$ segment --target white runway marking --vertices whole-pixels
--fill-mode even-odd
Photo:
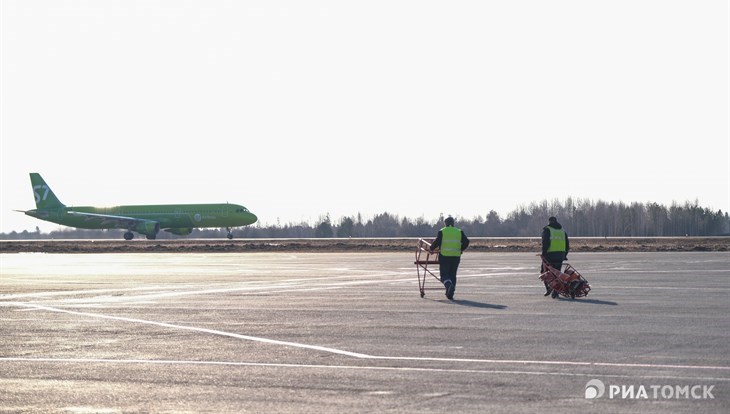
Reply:
[[[559,376],[600,378],[609,377],[614,378],[692,380],[723,382],[730,381],[730,378],[663,375],[641,375],[619,374],[589,373],[558,372],[553,370],[547,371],[504,370],[443,368],[406,367],[387,367],[351,365],[292,364],[288,363],[266,363],[219,361],[188,361],[170,360],[98,359],[92,358],[88,359],[82,358],[30,358],[10,357],[6,358],[0,357],[0,362],[32,362],[55,363],[75,363],[88,364],[97,363],[120,364],[149,364],[172,365],[199,365],[222,366],[246,366],[280,368],[304,368],[342,370],[361,370],[431,372],[466,373],[473,374],[499,374]]]
[[[165,323],[140,319],[113,316],[95,313],[81,312],[28,303],[9,302],[1,305],[8,306],[13,306],[88,317],[151,325],[175,329],[193,331],[264,343],[308,349],[364,359],[370,359],[400,361],[420,361],[474,363],[501,364],[517,364],[528,365],[532,364],[547,365],[561,365],[595,367],[670,369],[730,371],[730,367],[724,366],[680,365],[664,364],[613,363],[605,362],[518,360],[475,359],[465,358],[408,357],[370,355],[326,347],[245,335],[217,330]]]
[[[200,332],[259,342],[303,348],[356,357],[361,358],[367,358],[367,355],[349,352],[336,349],[312,345],[274,340],[265,338],[242,335],[228,332],[203,328],[192,327],[139,319],[112,316],[101,314],[72,311],[33,304],[15,303],[16,306],[28,307],[51,312],[65,313],[74,315],[113,320],[151,325],[169,328]]]
[[[25,294],[0,295],[5,300],[11,300],[37,298],[54,298],[58,296],[68,296],[72,295],[109,293],[114,295],[64,299],[64,304],[77,303],[100,302],[108,303],[113,302],[129,302],[140,301],[149,302],[155,299],[161,299],[199,295],[242,292],[254,292],[259,293],[266,290],[280,292],[311,290],[328,290],[356,286],[385,283],[383,280],[347,280],[362,277],[359,275],[345,276],[299,279],[301,278],[284,280],[271,284],[261,284],[257,282],[251,282],[244,286],[209,288],[201,290],[184,290],[197,288],[201,286],[188,284],[184,285],[158,286],[112,290],[108,289],[64,291],[60,292],[40,292]],[[399,283],[403,282],[418,283],[412,278],[405,279],[387,279],[386,283]],[[135,296],[120,295],[119,292],[141,292]],[[324,281],[328,283],[315,286],[310,286],[313,281]],[[383,275],[386,276],[400,275],[397,273]],[[143,291],[152,291],[147,294]]]

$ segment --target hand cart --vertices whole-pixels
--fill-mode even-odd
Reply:
[[[574,268],[570,264],[566,263],[562,271],[553,267],[545,258],[544,256],[540,255],[543,265],[544,272],[538,277],[555,292],[562,296],[571,298],[582,297],[587,295],[591,288],[586,279]]]
[[[420,294],[422,299],[425,295],[425,290],[443,289],[440,278],[433,273],[428,267],[430,265],[439,265],[439,251],[431,251],[431,243],[430,243],[423,239],[419,239],[415,254],[415,263],[418,277]],[[429,275],[439,281],[439,287],[426,288],[425,286],[426,280],[429,276]]]

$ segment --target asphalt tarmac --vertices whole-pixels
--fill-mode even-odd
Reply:
[[[730,252],[634,253],[572,253],[569,261],[589,282],[593,290],[583,299],[546,298],[538,277],[539,260],[533,253],[466,253],[462,259],[454,302],[446,299],[435,278],[427,279],[424,299],[419,293],[413,254],[394,253],[52,254],[0,254],[0,412],[114,413],[119,412],[315,412],[322,413],[369,412],[430,413],[457,412],[664,413],[668,412],[725,413],[730,411]]]

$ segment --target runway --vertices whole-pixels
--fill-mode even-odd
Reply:
[[[574,300],[546,298],[538,277],[539,259],[532,253],[467,252],[462,259],[454,302],[435,289],[420,297],[412,253],[286,253],[0,254],[0,411],[5,412],[446,412],[587,412],[602,413],[729,412],[730,396],[730,254],[722,252],[644,253],[571,253],[570,262],[591,282],[590,296]],[[438,288],[438,282],[431,278],[426,287]]]

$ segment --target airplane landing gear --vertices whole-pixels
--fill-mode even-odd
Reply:
[[[148,240],[155,240],[156,238],[156,234],[150,234],[146,235],[146,237]]]
[[[130,231],[124,233],[124,239],[128,241],[133,239],[134,238],[134,234]]]
[[[232,228],[228,227],[226,228],[228,232],[227,237],[229,240],[233,239],[233,235],[232,234],[231,229]]]

